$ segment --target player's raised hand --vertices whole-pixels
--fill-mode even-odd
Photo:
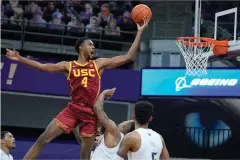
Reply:
[[[7,49],[6,48],[7,54],[6,55],[9,59],[17,61],[21,60],[20,59],[20,55],[18,51],[12,50],[14,51]]]
[[[111,88],[113,89],[107,89],[102,92],[102,94],[103,94],[105,99],[110,99],[112,97],[116,90],[116,88]]]
[[[148,27],[148,24],[150,20],[148,17],[144,17],[143,19],[143,23],[144,22],[142,26],[141,27],[138,23],[137,25],[138,31],[142,31],[141,32],[146,28]]]

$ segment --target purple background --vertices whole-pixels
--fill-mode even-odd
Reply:
[[[78,141],[59,140],[55,140],[46,146],[39,156],[38,159],[79,159],[80,157],[80,145],[76,142]],[[11,153],[14,159],[22,159],[29,149],[33,144],[36,140],[37,139],[30,139],[26,138],[16,137],[16,147],[15,149],[11,151]]]
[[[69,96],[69,86],[66,78],[64,74],[48,73],[39,71],[31,68],[18,62],[12,61],[7,58],[2,56],[0,61],[4,63],[1,73],[1,82],[2,90],[12,91],[19,92],[25,92],[45,94],[65,96]],[[105,70],[102,76],[102,83],[101,90],[110,88],[115,87],[117,88],[116,92],[113,97],[113,100],[126,101],[131,101],[133,102],[138,100],[140,93],[140,79],[141,75],[140,71],[126,70],[114,69],[109,70]],[[14,76],[12,85],[6,84],[9,74],[11,63],[18,64]]]

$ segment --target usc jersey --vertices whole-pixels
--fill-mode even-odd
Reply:
[[[87,64],[82,65],[75,61],[70,62],[69,73],[67,80],[68,79],[70,87],[70,95],[72,99],[72,103],[77,104],[81,104],[85,106],[93,106],[95,102],[100,91],[100,83],[101,77],[100,77],[96,63],[94,60],[90,60]]]

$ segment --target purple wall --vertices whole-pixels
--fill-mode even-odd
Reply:
[[[46,147],[42,152],[38,158],[39,159],[79,159],[80,157],[80,145],[75,141],[71,141],[61,140],[57,141],[58,140],[54,141],[48,145]],[[17,146],[11,153],[14,159],[22,159],[25,154],[26,154],[28,150],[35,141],[35,139],[31,139],[23,138],[16,137],[16,142]]]

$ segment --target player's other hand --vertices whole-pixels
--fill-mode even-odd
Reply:
[[[7,49],[6,48],[7,54],[6,55],[9,59],[17,61],[21,60],[20,59],[20,55],[18,51],[12,50],[14,51]]]
[[[144,23],[141,27],[138,23],[137,25],[138,31],[142,32],[144,29],[148,27],[148,24],[150,20],[148,17],[144,17],[143,20]]]
[[[115,92],[116,88],[111,88],[113,89],[107,89],[102,92],[103,95],[105,99],[110,99],[113,95]]]

